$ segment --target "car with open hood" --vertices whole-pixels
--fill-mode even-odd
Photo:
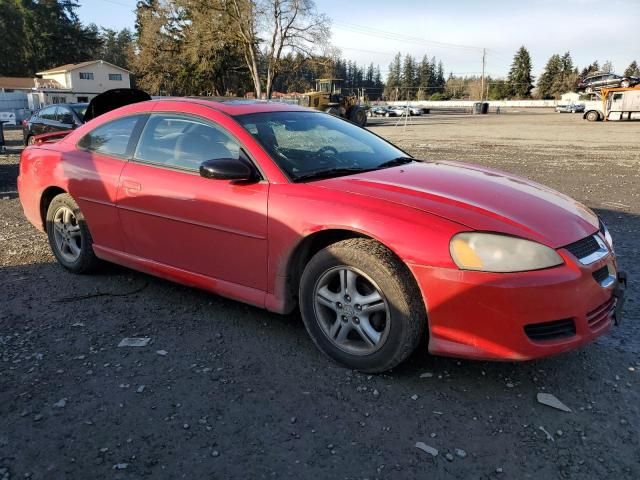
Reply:
[[[21,157],[18,187],[25,216],[39,229],[46,231],[55,258],[67,271],[89,273],[105,260],[284,314],[299,308],[309,336],[322,352],[343,365],[363,371],[380,372],[396,366],[419,347],[436,354],[487,360],[528,360],[566,352],[592,341],[620,319],[626,277],[619,271],[610,234],[596,214],[579,202],[540,184],[503,172],[463,163],[415,158],[369,131],[337,117],[291,105],[266,102],[168,98],[139,102],[104,113],[53,142],[26,147]]]

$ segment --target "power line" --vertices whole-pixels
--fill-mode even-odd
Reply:
[[[462,49],[477,51],[482,51],[482,47],[473,46],[436,41],[414,36],[406,35],[379,29],[346,22],[336,21],[335,22],[339,29],[374,37],[400,41],[410,43],[427,46],[443,48]]]

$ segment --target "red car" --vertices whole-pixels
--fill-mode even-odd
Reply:
[[[596,215],[578,202],[541,185],[505,173],[461,163],[418,160],[365,129],[333,116],[289,105],[246,101],[215,102],[197,99],[168,99],[135,103],[101,115],[56,141],[29,146],[22,153],[18,186],[25,215],[37,227],[45,231],[58,262],[73,273],[89,272],[103,259],[281,313],[291,312],[298,304],[308,332],[321,351],[342,364],[362,371],[377,372],[395,367],[425,340],[431,353],[476,359],[527,360],[575,349],[604,333],[620,317],[625,277],[618,272],[610,235]]]

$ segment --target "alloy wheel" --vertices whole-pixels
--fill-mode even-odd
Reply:
[[[368,355],[378,350],[384,345],[390,330],[390,312],[387,300],[381,290],[369,276],[352,267],[340,266],[329,269],[320,276],[314,287],[314,309],[317,320],[327,338],[337,347],[347,353],[357,355]]]
[[[81,254],[82,250],[82,233],[76,217],[72,210],[66,206],[62,206],[55,211],[53,221],[55,244],[60,255],[67,261],[72,263],[77,261]]]

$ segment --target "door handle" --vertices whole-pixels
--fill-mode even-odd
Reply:
[[[124,181],[122,185],[123,185],[125,192],[129,195],[134,196],[141,191],[142,187],[139,183],[131,181]]]

